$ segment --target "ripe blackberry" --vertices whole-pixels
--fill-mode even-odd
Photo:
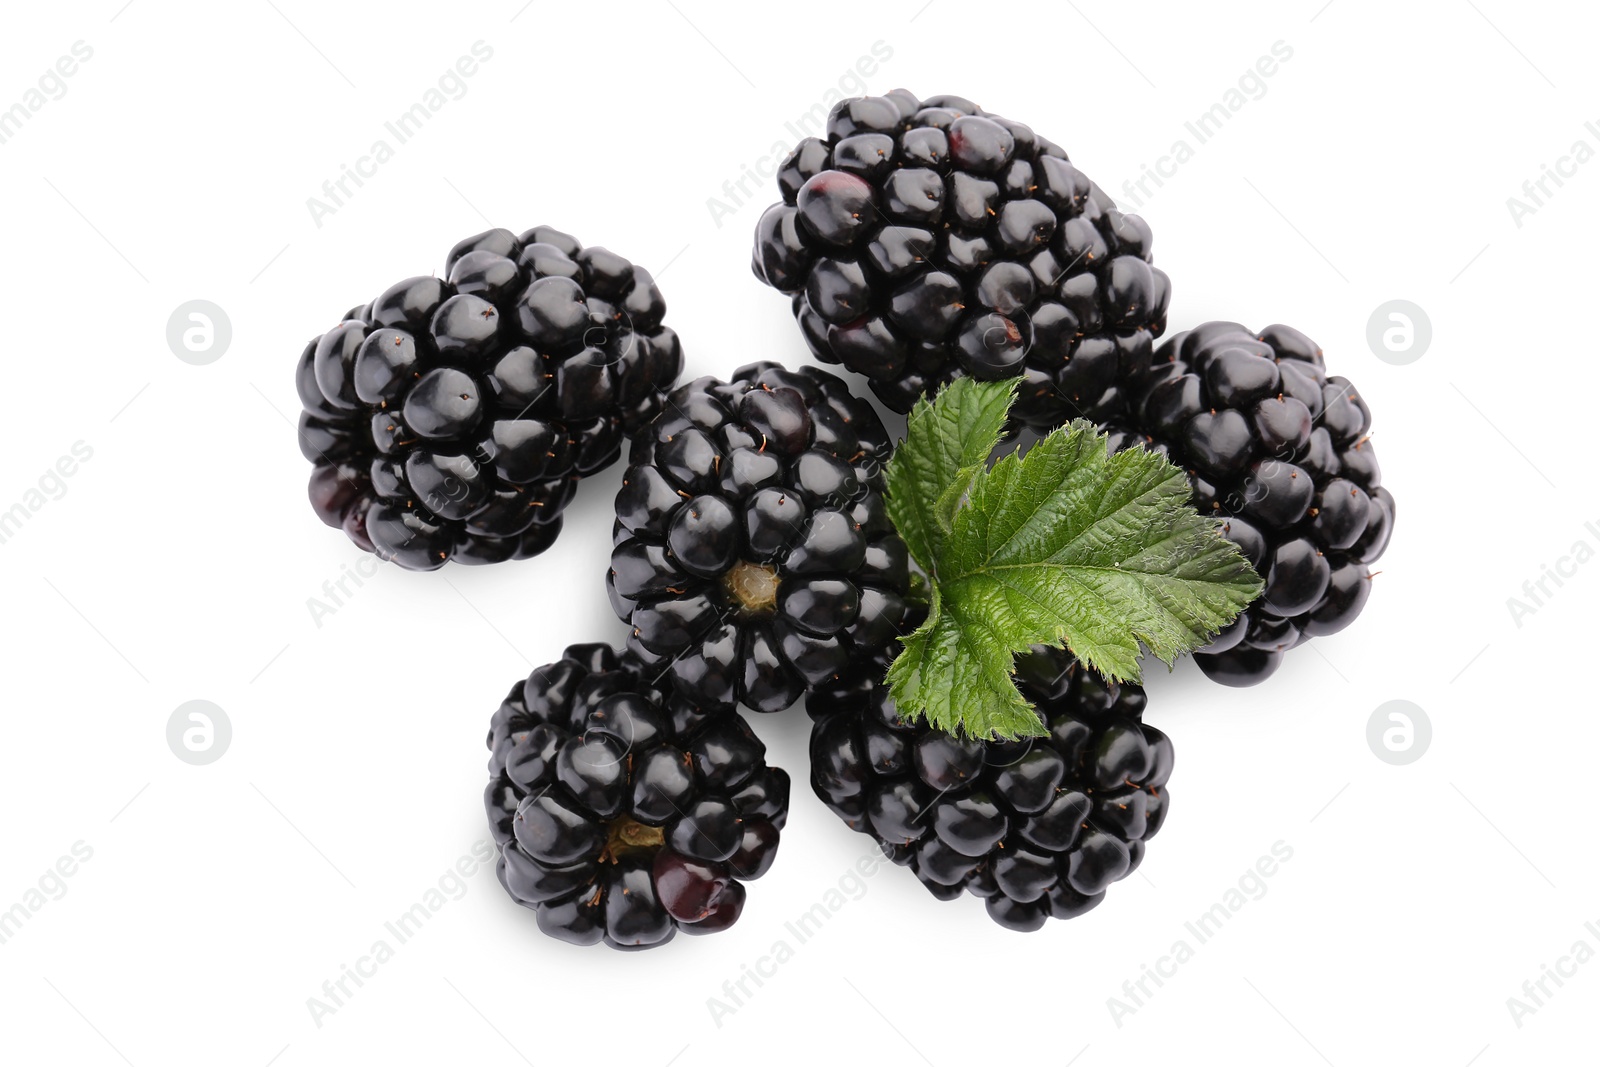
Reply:
[[[766,211],[757,225],[752,269],[763,282],[793,296],[793,311],[816,358],[866,375],[879,399],[899,413],[962,373],[984,379],[1022,377],[1014,418],[1036,429],[1050,429],[1078,416],[1101,421],[1121,412],[1120,384],[1149,358],[1153,338],[1163,333],[1170,291],[1166,274],[1151,266],[1151,230],[1138,216],[1124,214],[1053,144],[1024,125],[983,111],[963,97],[941,96],[922,101],[900,88],[884,96],[846,99],[833,107],[824,139],[806,138],[787,156],[777,176],[783,200]]]
[[[908,552],[885,513],[882,470],[891,446],[875,411],[835,377],[812,367],[792,372],[770,362],[741,367],[728,383],[704,377],[673,392],[662,415],[631,443],[630,465],[616,501],[616,541],[607,584],[614,610],[634,628],[628,647],[672,679],[680,693],[701,704],[741,704],[762,712],[782,710],[811,686],[833,678],[851,659],[888,645],[900,631],[908,582]]]
[[[932,895],[948,901],[966,890],[985,899],[990,917],[1004,927],[1024,931],[1039,929],[1048,917],[1072,918],[1098,905],[1109,885],[1135,870],[1166,815],[1174,749],[1165,735],[1140,721],[1146,695],[1137,684],[1112,685],[1079,666],[1063,649],[1039,648],[1018,660],[1018,680],[1051,732],[1045,737],[1005,742],[965,740],[922,724],[903,723],[876,667],[810,697],[812,784],[818,796],[852,828],[875,838],[890,859],[911,869]]]
[[[741,914],[748,881],[764,875],[773,861],[787,813],[790,782],[784,770],[767,766],[764,747],[735,712],[699,706],[652,685],[629,660],[607,645],[576,645],[514,687],[493,717],[488,738],[491,780],[484,797],[492,833],[500,854],[496,873],[514,900],[536,912],[539,928],[549,935],[581,946],[603,941],[617,949],[635,949],[664,944],[679,930],[698,935],[727,929]]]
[[[517,235],[499,228],[460,241],[446,258],[446,277],[415,277],[396,284],[307,345],[297,367],[297,386],[304,408],[298,429],[302,452],[314,465],[308,492],[316,513],[362,548],[410,569],[433,570],[451,559],[472,565],[533,556],[552,544],[579,478],[607,467],[618,455],[623,437],[653,416],[682,368],[681,350],[675,333],[660,324],[666,305],[647,271],[602,248],[589,248],[547,226]]]
[[[1372,416],[1349,380],[1326,373],[1321,349],[1301,332],[1278,324],[1257,334],[1234,322],[1208,322],[1164,342],[1140,384],[1127,426],[1112,429],[1113,449],[1142,443],[1188,471],[1197,509],[1226,519],[1225,535],[1237,544],[1267,584],[1261,597],[1194,659],[1210,678],[1243,687],[1260,682],[1276,671],[1286,650],[1350,625],[1371,593],[1368,567],[1386,548],[1395,518],[1395,499],[1380,484],[1380,470],[1368,435]]]

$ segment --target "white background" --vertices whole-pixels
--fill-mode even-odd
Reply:
[[[817,1062],[1123,1064],[1137,1062],[1505,1064],[1589,1060],[1600,963],[1584,965],[1518,1026],[1506,1001],[1600,922],[1590,777],[1600,726],[1578,669],[1591,654],[1599,563],[1585,564],[1518,626],[1506,602],[1581,540],[1600,548],[1600,505],[1593,491],[1593,265],[1600,163],[1582,166],[1518,227],[1505,202],[1581,138],[1598,148],[1593,18],[1574,5],[1455,3],[1064,4],[672,4],[202,3],[14,5],[0,41],[0,107],[10,106],[80,39],[94,54],[0,150],[6,336],[0,511],[20,501],[78,440],[94,453],[0,550],[6,622],[0,909],[18,902],[80,840],[93,854],[0,950],[0,1058],[12,1063],[173,1064]],[[1175,738],[1174,807],[1144,866],[1087,916],[1025,937],[993,926],[976,899],[937,903],[904,870],[885,868],[720,1027],[707,1008],[867,851],[805,788],[808,720],[799,710],[754,725],[798,783],[779,858],[731,932],[640,954],[574,949],[543,937],[484,870],[319,1027],[306,1006],[487,833],[480,803],[487,719],[510,684],[572,641],[620,638],[602,593],[616,467],[584,486],[554,550],[531,562],[415,575],[386,567],[318,627],[307,601],[365,557],[307,510],[291,371],[304,341],[395,279],[439,269],[454,240],[492,225],[554,224],[656,270],[695,375],[759,359],[808,360],[783,300],[749,275],[748,238],[773,183],[716,224],[706,205],[881,42],[890,51],[865,86],[963,94],[1056,140],[1111,193],[1152,165],[1279,40],[1293,57],[1141,207],[1174,285],[1173,328],[1217,317],[1298,325],[1367,396],[1399,526],[1364,616],[1350,630],[1292,654],[1270,683],[1240,692],[1153,664],[1149,720]],[[480,39],[494,58],[320,228],[305,205]],[[190,699],[215,701],[232,720],[232,747],[209,767],[180,763],[164,740],[168,716]],[[1414,700],[1433,721],[1433,744],[1418,762],[1391,767],[1367,748],[1368,716],[1390,699]],[[172,309],[199,297],[226,309],[234,339],[210,366],[181,363],[164,339]],[[1368,315],[1396,297],[1426,309],[1433,343],[1416,363],[1389,365],[1367,347]],[[1281,840],[1294,854],[1206,945],[1185,930]],[[1195,955],[1133,1013],[1114,1020],[1107,1001],[1185,938]]]

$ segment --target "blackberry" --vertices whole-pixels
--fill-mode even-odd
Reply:
[[[1237,544],[1267,584],[1261,597],[1194,659],[1210,678],[1232,685],[1254,685],[1274,673],[1288,649],[1347,627],[1361,611],[1370,593],[1369,568],[1387,547],[1395,517],[1395,499],[1380,483],[1380,470],[1369,438],[1371,411],[1347,378],[1327,375],[1321,349],[1300,331],[1276,324],[1257,334],[1234,322],[1208,322],[1164,342],[1140,383],[1127,425],[1112,428],[1112,448],[1145,445],[1188,471],[1196,508],[1225,520],[1224,534]]]
[[[900,413],[956,376],[1022,379],[1013,416],[1034,429],[1050,429],[1078,416],[1103,421],[1122,410],[1121,384],[1151,355],[1152,339],[1163,333],[1170,290],[1167,275],[1151,266],[1151,232],[1139,217],[1125,214],[1054,145],[1024,125],[992,114],[957,96],[940,96],[921,101],[900,88],[884,96],[846,99],[833,106],[824,138],[807,137],[786,157],[777,176],[783,200],[766,211],[757,225],[752,268],[761,281],[791,296],[795,316],[815,357],[865,375],[882,403]]]
[[[578,479],[615,461],[624,436],[653,416],[681,370],[682,356],[675,332],[661,325],[665,304],[649,273],[601,247],[584,248],[568,234],[539,226],[519,236],[498,228],[461,241],[448,254],[445,277],[414,277],[396,284],[307,345],[297,367],[297,385],[304,409],[298,428],[302,452],[314,465],[308,492],[316,513],[362,548],[410,569],[433,570],[449,560],[479,565],[539,554],[553,543]]]
[[[735,712],[696,705],[651,684],[630,659],[606,645],[576,645],[514,687],[493,717],[488,738],[491,778],[484,800],[498,853],[497,875],[515,901],[535,911],[542,932],[580,946],[604,941],[616,949],[638,949],[664,944],[679,930],[693,934],[719,932],[737,921],[746,899],[745,883],[770,869],[787,816],[790,782],[785,771],[766,765],[764,747]]]
[[[890,443],[876,412],[836,377],[812,367],[793,372],[766,362],[740,368],[728,383],[704,377],[673,392],[661,417],[631,443],[629,468],[616,501],[616,540],[607,584],[614,610],[633,627],[628,647],[672,679],[679,692],[700,704],[741,704],[759,712],[781,711],[812,686],[834,678],[853,658],[888,645],[900,631],[908,585],[908,552],[887,516],[882,485]]]
[[[814,720],[811,742],[812,784],[818,796],[851,828],[874,837],[890,860],[909,868],[934,896],[948,901],[966,891],[986,899],[989,916],[1004,927],[1024,931],[1039,929],[1047,918],[1072,918],[1100,904],[1108,886],[1132,872],[1143,859],[1146,841],[1158,831],[1166,815],[1174,749],[1165,734],[1140,722],[1146,696],[1140,686],[1111,684],[1078,665],[1064,649],[1038,647],[1018,661],[1018,681],[1049,729],[1048,736],[1012,741],[977,741],[902,721],[876,666],[811,697],[807,706]]]

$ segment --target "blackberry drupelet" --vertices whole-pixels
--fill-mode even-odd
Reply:
[[[584,248],[573,238],[547,226],[518,235],[497,228],[459,242],[446,259],[446,278],[416,277],[398,283],[306,346],[298,364],[297,385],[304,409],[298,429],[302,452],[315,465],[308,490],[316,513],[362,548],[409,569],[432,570],[451,560],[476,565],[537,555],[553,543],[578,479],[614,462],[624,436],[652,417],[681,370],[682,356],[676,333],[660,324],[666,307],[649,273],[601,247]]]
[[[1078,416],[1102,422],[1122,411],[1121,384],[1149,358],[1153,338],[1163,333],[1170,290],[1167,275],[1151,266],[1151,231],[1138,216],[1124,214],[1053,144],[1024,125],[983,111],[961,97],[942,96],[920,101],[901,88],[883,96],[843,100],[832,108],[825,138],[806,137],[785,160],[777,174],[783,201],[766,210],[757,227],[752,268],[761,281],[789,295],[807,343],[817,358],[865,375],[881,401],[900,413],[959,374],[985,379],[1022,378],[1013,417],[1035,429],[1050,429]]]
[[[580,946],[603,941],[617,949],[638,949],[664,944],[679,930],[693,934],[718,932],[737,921],[746,899],[745,882],[762,876],[772,864],[788,808],[790,780],[783,770],[767,766],[764,747],[735,712],[699,706],[650,683],[630,658],[605,645],[576,645],[514,687],[493,717],[488,738],[490,781],[484,800],[498,852],[497,876],[515,901],[535,911],[542,932]]]
[[[891,446],[877,414],[839,379],[815,368],[790,371],[768,362],[739,368],[728,383],[704,377],[673,392],[662,415],[631,443],[630,466],[616,501],[617,525],[608,589],[616,614],[633,627],[629,648],[673,681],[679,692],[702,705],[743,705],[764,713],[787,708],[809,688],[834,678],[852,659],[887,646],[901,631],[908,581],[908,552],[886,514],[882,477]]]
[[[1013,741],[975,741],[902,720],[876,666],[810,697],[812,788],[851,828],[874,837],[890,860],[908,867],[934,896],[948,901],[965,890],[985,899],[990,917],[1010,930],[1035,931],[1049,918],[1072,918],[1100,904],[1108,886],[1135,870],[1166,815],[1174,749],[1165,734],[1140,722],[1146,698],[1140,686],[1110,684],[1078,665],[1063,649],[1039,647],[1018,660],[1018,682],[1049,728],[1049,736]]]
[[[1370,592],[1369,566],[1385,551],[1395,519],[1395,499],[1380,484],[1379,467],[1368,435],[1372,418],[1366,404],[1347,378],[1327,375],[1321,348],[1299,331],[1277,324],[1257,334],[1236,323],[1211,321],[1164,342],[1138,386],[1127,425],[1111,427],[1113,449],[1140,445],[1157,450],[1189,473],[1196,508],[1226,520],[1225,535],[1237,544],[1267,584],[1262,596],[1194,659],[1209,677],[1232,686],[1255,685],[1275,672],[1286,650],[1344,628],[1361,612]]]

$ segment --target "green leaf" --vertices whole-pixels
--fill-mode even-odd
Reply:
[[[937,404],[920,399],[909,417],[906,439],[892,456],[886,472],[888,512],[914,559],[930,573],[950,527],[951,515],[970,482],[980,472],[1000,440],[1016,387],[1015,380],[984,383],[963,377],[944,389]]]
[[[930,613],[925,625],[908,637],[887,678],[902,715],[924,716],[938,728],[977,737],[1038,735],[1045,727],[1012,682],[1015,656],[1034,644],[1064,644],[1087,666],[1115,680],[1139,680],[1141,651],[1145,648],[1167,663],[1210,640],[1260,593],[1261,580],[1214,520],[1200,516],[1188,503],[1190,488],[1183,472],[1158,455],[1139,449],[1108,455],[1106,440],[1084,421],[1052,432],[1023,455],[1012,452],[988,468],[984,462],[1005,424],[996,397],[1009,401],[1013,390],[962,380],[913,413],[909,436],[890,463],[891,515],[906,536],[913,556],[930,577]]]
[[[904,640],[904,649],[891,665],[887,679],[902,714],[918,713],[942,731],[973,736],[1043,736],[1047,731],[1038,714],[1017,689],[1012,677],[1015,650],[998,632],[967,616],[960,604],[949,611],[932,613],[922,627]]]

